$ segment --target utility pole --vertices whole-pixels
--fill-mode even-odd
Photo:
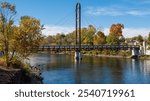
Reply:
[[[75,53],[75,57],[76,61],[80,61],[82,59],[81,56],[81,4],[78,2],[76,5],[76,48],[77,46]]]

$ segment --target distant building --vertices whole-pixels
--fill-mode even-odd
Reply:
[[[146,55],[150,55],[150,46],[149,44],[146,48]]]
[[[126,39],[125,44],[130,45],[141,45],[139,44],[141,43],[136,40],[127,40]]]
[[[150,45],[147,45],[147,42],[145,41],[144,40],[142,46],[141,43],[139,41],[135,40],[126,40],[125,43],[127,45],[139,45],[140,47],[140,54],[143,55],[150,55]]]
[[[146,44],[148,43],[145,41],[143,41],[143,45],[141,45],[141,50],[140,48],[141,54],[142,55],[150,55],[150,46]]]

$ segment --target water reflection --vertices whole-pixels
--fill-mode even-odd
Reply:
[[[75,84],[81,84],[82,83],[81,80],[80,68],[81,66],[80,67],[81,61],[75,61],[74,69],[75,73]]]
[[[146,60],[144,61],[143,62],[143,68],[144,66],[143,70],[144,74],[150,75],[150,61]]]
[[[114,58],[94,57],[88,56],[84,56],[82,61],[80,62],[75,62],[73,56],[65,55],[59,55],[42,54],[38,54],[33,56],[32,55],[30,62],[33,65],[40,65],[40,68],[43,68],[42,75],[44,78],[44,83],[53,84],[133,84],[150,83],[150,60],[136,60],[128,59]]]

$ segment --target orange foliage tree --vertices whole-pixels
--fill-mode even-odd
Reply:
[[[120,23],[116,24],[112,24],[111,28],[110,29],[110,33],[112,33],[119,37],[119,36],[123,36],[122,33],[122,29],[124,29],[124,25],[122,24],[118,24]]]

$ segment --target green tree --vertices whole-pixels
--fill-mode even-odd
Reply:
[[[140,35],[137,36],[137,42],[138,40],[141,44],[144,40],[143,37]]]
[[[150,34],[149,32],[148,39],[148,43],[150,46]]]
[[[106,37],[103,32],[99,31],[99,33],[98,31],[94,37],[94,43],[95,45],[104,44],[106,43]]]
[[[132,40],[136,40],[137,41],[142,45],[142,43],[144,40],[144,38],[140,35],[133,37]]]
[[[106,38],[107,44],[110,44],[113,45],[111,44],[116,45],[120,43],[119,39],[114,33],[110,33],[108,37]]]

